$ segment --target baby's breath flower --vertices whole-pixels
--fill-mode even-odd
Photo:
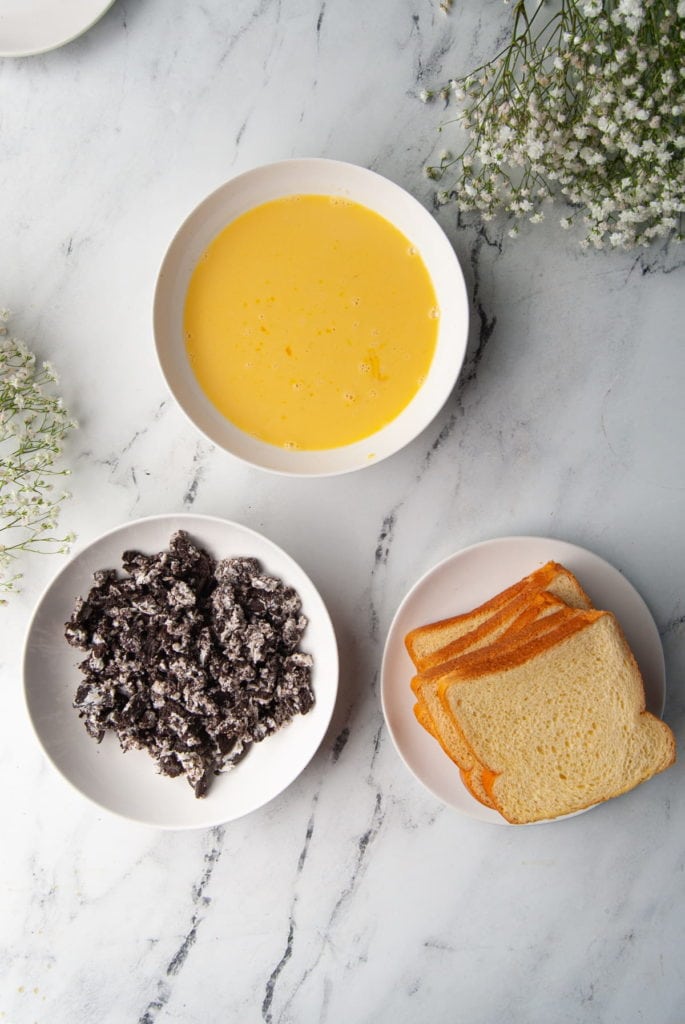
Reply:
[[[499,56],[465,78],[449,80],[449,94],[461,105],[456,118],[468,135],[459,155],[439,164],[437,178],[448,172],[462,179],[440,192],[463,209],[477,210],[490,219],[499,208],[537,224],[542,218],[542,205],[555,199],[565,201],[582,215],[560,218],[562,228],[586,222],[583,248],[626,248],[669,236],[682,241],[682,219],[685,213],[685,171],[683,166],[685,93],[685,27],[685,0],[680,0],[675,8],[666,0],[564,0],[534,22],[545,1],[532,5],[521,1],[511,6],[515,24],[510,45]]]
[[[38,367],[34,356],[21,341],[7,335],[8,312],[2,309],[0,318],[0,595],[17,589],[22,573],[13,571],[13,565],[21,553],[66,551],[73,538],[71,534],[60,537],[54,535],[61,505],[68,495],[54,493],[54,479],[69,472],[55,464],[62,450],[62,442],[75,423],[70,419],[61,399],[51,394],[47,388],[57,380],[54,368],[47,362]]]

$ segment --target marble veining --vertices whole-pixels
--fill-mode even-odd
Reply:
[[[330,609],[340,647],[340,695],[327,736],[307,768],[281,796],[245,818],[206,831],[167,833],[130,825],[84,802],[46,763],[30,731],[21,694],[22,640],[35,603],[64,558],[26,560],[23,590],[0,613],[0,767],[3,789],[0,1023],[5,1024],[236,1022],[243,1024],[396,1024],[466,1020],[474,1024],[682,1024],[685,1014],[682,968],[685,792],[680,764],[627,796],[557,825],[515,829],[481,824],[442,807],[406,770],[385,729],[379,698],[380,666],[387,629],[405,593],[431,566],[464,546],[512,533],[553,536],[586,546],[616,565],[639,589],[658,623],[667,664],[666,718],[683,745],[684,677],[685,340],[682,324],[683,250],[671,243],[637,253],[584,254],[551,215],[513,241],[500,221],[483,224],[440,205],[422,169],[452,144],[452,107],[419,97],[495,53],[507,36],[511,8],[495,0],[442,10],[437,0],[292,0],[117,1],[89,33],[53,54],[0,62],[3,144],[0,160],[1,302],[15,311],[15,331],[58,367],[64,399],[80,424],[65,453],[73,472],[61,522],[84,543],[134,517],[187,510],[236,520],[267,535],[303,565]],[[192,428],[168,394],[153,353],[151,307],[156,274],[170,239],[195,204],[228,178],[258,164],[295,156],[322,156],[358,162],[400,183],[433,212],[454,246],[464,272],[472,320],[461,379],[435,420],[402,452],[353,476],[300,481],[257,472],[218,451]]]

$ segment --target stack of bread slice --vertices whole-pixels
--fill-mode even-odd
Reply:
[[[416,699],[414,715],[455,763],[467,788],[478,800],[515,824],[554,818],[583,809],[623,793],[674,763],[675,743],[669,727],[646,711],[642,677],[621,629],[612,613],[595,609],[573,573],[557,563],[550,562],[470,612],[417,627],[406,636],[405,643],[417,671],[411,683]]]

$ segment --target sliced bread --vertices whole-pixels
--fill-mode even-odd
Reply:
[[[443,749],[468,778],[468,787],[480,801],[488,806],[493,806],[492,800],[481,783],[482,767],[478,757],[466,741],[458,724],[443,700],[442,693],[446,681],[451,683],[462,674],[466,676],[490,664],[494,657],[519,657],[516,651],[522,650],[524,658],[529,657],[543,645],[556,642],[567,622],[583,622],[588,615],[599,614],[571,609],[559,602],[559,606],[554,612],[525,625],[518,631],[509,629],[506,639],[501,637],[493,643],[463,654],[414,677],[411,686],[421,710],[420,714],[415,714],[420,723],[437,739]],[[547,607],[542,601],[540,607]]]
[[[432,652],[422,657],[420,672],[425,672],[464,654],[480,649],[504,636],[511,636],[533,622],[569,606],[563,600],[558,598],[547,590],[540,591],[526,588],[485,619],[480,625]]]
[[[591,602],[573,574],[560,564],[551,561],[473,610],[462,614],[423,625],[412,630],[405,636],[405,645],[414,664],[419,671],[436,664],[436,653],[481,627],[511,601],[526,593],[530,594],[537,591],[547,591],[572,607],[591,608]],[[450,654],[437,660],[447,660]]]
[[[459,660],[442,678],[438,692],[446,713],[453,719],[461,740],[474,762],[485,769],[484,787],[498,811],[511,823],[534,822],[578,811],[623,793],[668,767],[675,760],[675,743],[669,727],[645,710],[644,688],[637,664],[613,615],[607,612],[578,612],[558,629],[513,647],[501,643]]]
[[[416,676],[411,684],[417,699],[414,708],[415,717],[427,732],[434,737],[446,753],[460,768],[465,785],[479,801],[487,806],[493,805],[481,781],[481,766],[476,763],[465,748],[458,730],[451,716],[447,715],[437,692],[442,673],[434,671],[440,662],[436,651],[435,664],[431,663],[432,674],[425,672]],[[547,592],[536,593],[523,592],[475,629],[448,645],[443,650],[450,653],[453,659],[478,650],[500,639],[510,642],[527,627],[537,620],[546,619],[544,625],[538,628],[541,633],[557,624],[554,614],[567,606]]]

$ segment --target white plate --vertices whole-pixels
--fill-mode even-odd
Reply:
[[[212,517],[179,514],[157,516],[132,522],[110,531],[76,554],[44,592],[28,628],[24,657],[24,683],[27,706],[35,732],[50,762],[77,790],[103,808],[131,820],[163,828],[179,829],[207,827],[233,820],[260,807],[285,789],[305,768],[325,736],[334,708],[338,682],[338,655],[333,627],[324,603],[310,580],[293,559],[265,537],[239,524]],[[81,675],[77,667],[85,655],[66,644],[63,631],[78,596],[87,596],[95,570],[108,567],[121,569],[121,553],[130,548],[152,553],[166,548],[172,533],[183,528],[216,558],[238,555],[256,556],[264,569],[298,590],[308,622],[301,646],[315,657],[312,680],[315,697],[314,707],[253,748],[233,770],[214,778],[207,796],[198,800],[184,777],[172,779],[158,774],[151,758],[143,751],[122,752],[114,734],[107,734],[100,745],[88,735],[72,703]]]
[[[507,537],[481,543],[458,552],[442,561],[419,580],[403,600],[392,622],[386,642],[382,666],[381,692],[384,716],[398,753],[409,769],[439,800],[473,818],[502,825],[508,824],[499,814],[476,801],[462,783],[458,770],[416,720],[413,713],[414,696],[409,684],[415,671],[404,644],[404,637],[412,628],[472,609],[550,560],[560,562],[573,572],[597,608],[612,611],[620,622],[643,675],[648,710],[661,717],[665,696],[665,668],[663,650],[657,627],[643,599],[619,571],[594,553],[572,544],[548,538],[524,537]]]
[[[112,6],[113,0],[0,0],[0,56],[26,56],[38,54],[54,49],[72,41],[90,28]]]
[[[161,267],[154,300],[154,330],[158,359],[170,390],[189,419],[210,441],[249,464],[287,475],[324,476],[340,474],[370,466],[404,447],[428,425],[447,399],[460,372],[466,349],[468,330],[468,305],[463,274],[447,237],[430,213],[406,191],[382,176],[356,165],[325,159],[293,159],[256,168],[227,182],[203,201],[185,221],[171,243]],[[291,194],[320,194],[347,197],[373,210],[394,224],[418,249],[432,279],[441,313],[436,351],[426,380],[412,401],[395,420],[369,438],[343,447],[319,451],[296,451],[270,445],[241,431],[223,416],[203,393],[188,362],[183,331],[183,313],[189,280],[199,258],[215,236],[232,220],[261,203]]]

